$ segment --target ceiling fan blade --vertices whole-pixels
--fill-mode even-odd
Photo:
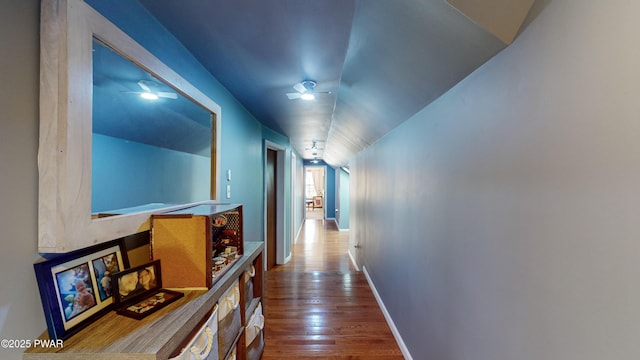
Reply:
[[[298,83],[294,85],[293,88],[300,93],[303,93],[307,91],[307,89],[302,83]]]
[[[177,99],[178,97],[176,93],[170,92],[157,92],[158,97],[165,98],[173,99]]]
[[[151,92],[151,90],[149,86],[143,81],[145,80],[142,80],[138,81],[138,84],[143,91],[147,92]]]
[[[301,97],[301,93],[286,93],[287,97],[291,100],[295,99],[299,99]]]

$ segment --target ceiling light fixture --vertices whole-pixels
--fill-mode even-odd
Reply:
[[[285,94],[290,100],[299,99],[310,101],[315,99],[317,95],[327,94],[331,94],[331,91],[320,92],[316,92],[314,88],[318,85],[315,81],[311,80],[305,80],[301,82],[294,85],[293,88],[298,92],[290,93]]]
[[[314,94],[310,92],[307,92],[302,94],[301,93],[300,97],[302,100],[306,100],[308,101],[316,99]]]
[[[158,95],[155,94],[150,92],[141,92],[140,95],[143,98],[149,100],[156,100],[158,99]]]

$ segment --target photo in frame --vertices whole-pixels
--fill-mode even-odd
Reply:
[[[137,319],[141,319],[157,311],[184,296],[183,293],[162,288],[160,260],[156,260],[149,263],[119,272],[113,279],[115,308],[118,314]]]
[[[34,264],[35,273],[50,338],[65,340],[113,308],[113,300],[112,278],[129,266],[123,239],[117,239],[112,241],[63,254]]]

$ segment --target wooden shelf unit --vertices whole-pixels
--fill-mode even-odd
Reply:
[[[119,359],[136,360],[150,360],[167,359],[186,342],[193,332],[214,307],[227,289],[234,284],[239,284],[241,317],[242,327],[236,345],[237,359],[242,360],[246,359],[245,331],[247,307],[244,300],[244,273],[253,266],[257,272],[254,278],[254,298],[262,298],[263,280],[262,274],[264,242],[245,242],[243,255],[207,290],[184,290],[185,297],[142,320],[136,320],[118,315],[112,311],[65,341],[63,348],[28,348],[23,355],[23,360],[45,359],[86,360],[115,360]],[[47,331],[39,339],[48,339]]]

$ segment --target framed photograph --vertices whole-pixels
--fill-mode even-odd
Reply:
[[[120,239],[63,254],[34,264],[34,268],[41,298],[49,335],[51,339],[66,339],[111,309],[114,302],[112,284],[112,278],[129,266],[123,241]]]
[[[180,292],[162,289],[162,280],[161,275],[160,260],[156,260],[146,264],[119,272],[113,279],[116,313],[136,319],[141,319],[151,314],[184,296],[184,294]]]

